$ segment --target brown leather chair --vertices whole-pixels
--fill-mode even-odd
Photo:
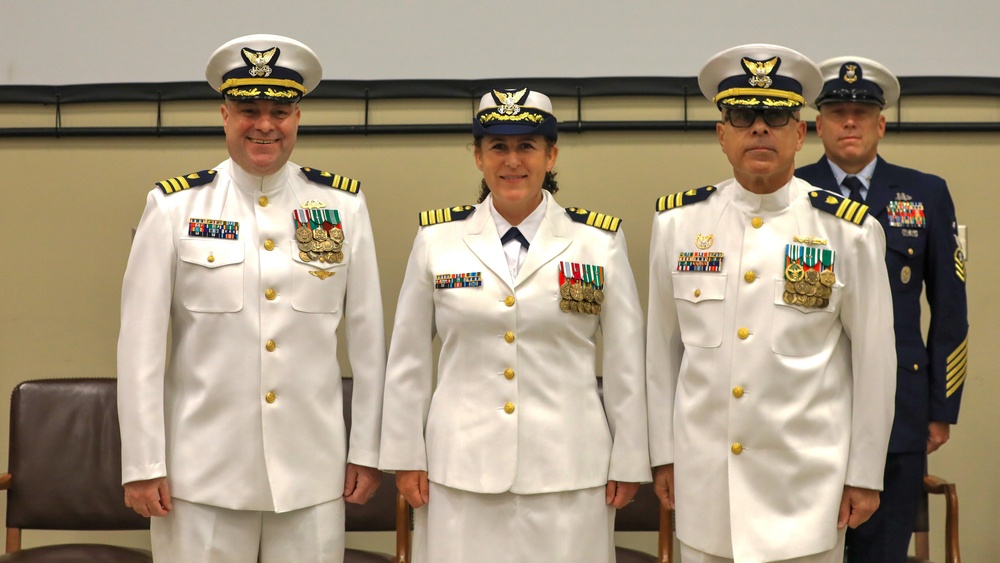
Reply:
[[[943,495],[945,502],[945,563],[961,563],[959,547],[958,524],[958,501],[956,485],[934,475],[925,475],[924,480],[924,493],[917,519],[914,535],[915,555],[908,558],[909,563],[931,563],[929,552],[929,495]]]
[[[121,448],[117,410],[116,379],[51,379],[23,382],[14,389],[11,400],[9,472],[0,476],[0,489],[7,489],[6,554],[0,557],[0,562],[82,562],[135,563],[152,561],[151,552],[108,545],[74,544],[48,546],[21,550],[21,529],[52,530],[148,530],[149,522],[124,505],[124,493],[121,483]]]
[[[346,549],[344,563],[382,563],[387,562],[410,563],[410,535],[409,506],[397,490],[394,475],[383,474],[381,484],[373,498],[363,505],[346,503],[346,531],[351,532],[378,531],[396,531],[396,553],[394,557],[386,554],[350,549]],[[343,387],[344,415],[349,437],[351,423],[351,402],[353,395],[353,380],[349,378],[342,379]]]

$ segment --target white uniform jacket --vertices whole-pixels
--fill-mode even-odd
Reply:
[[[380,467],[386,470],[427,470],[431,481],[453,488],[478,493],[544,493],[602,486],[609,480],[641,482],[650,480],[645,412],[642,314],[622,232],[611,232],[576,222],[544,191],[545,215],[515,280],[511,276],[487,199],[468,218],[420,228],[413,246],[397,308],[387,370]],[[600,315],[560,311],[560,264],[564,262],[604,267],[604,301]],[[450,274],[481,274],[482,284],[474,287],[436,288],[435,277]],[[598,328],[603,334],[603,370],[606,407],[602,409],[595,374]],[[441,340],[436,387],[432,387],[434,359],[431,342],[436,334]]]
[[[121,330],[118,347],[119,409],[123,448],[123,483],[166,476],[173,495],[184,500],[231,509],[288,511],[336,499],[342,495],[346,462],[377,466],[384,376],[385,340],[378,272],[370,222],[364,197],[309,181],[296,165],[289,163],[274,176],[254,177],[229,160],[219,165],[214,182],[165,195],[159,188],[151,191],[134,239],[123,284]],[[299,258],[293,213],[309,201],[339,213],[345,238],[341,263],[306,262]],[[342,409],[341,375],[337,359],[337,327],[346,319],[347,350],[355,381],[349,456]],[[190,236],[196,219],[238,222],[237,239]]]
[[[699,550],[743,562],[783,560],[833,549],[837,539],[836,523],[844,485],[880,490],[893,410],[895,371],[892,304],[884,260],[885,238],[879,223],[866,215],[860,225],[813,206],[815,197],[836,208],[830,194],[796,178],[775,193],[757,196],[730,179],[716,186],[673,196],[671,208],[656,215],[652,231],[647,363],[652,465],[675,464],[678,539]],[[832,265],[836,280],[825,307],[786,304],[786,246],[835,251]],[[716,272],[685,269],[691,262],[689,252],[721,252],[723,261]],[[684,203],[707,195],[705,201]]]

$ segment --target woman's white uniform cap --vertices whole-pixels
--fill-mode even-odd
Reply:
[[[239,100],[268,99],[279,101],[295,102],[315,88],[322,78],[322,68],[317,56],[309,47],[298,41],[284,36],[265,34],[256,34],[236,38],[219,47],[211,56],[206,67],[206,77],[211,86],[229,99]]]
[[[814,100],[822,87],[822,76],[815,63],[797,51],[780,46],[767,44],[748,44],[727,49],[711,57],[701,70],[698,77],[699,86],[704,96],[715,103],[719,109],[741,107],[755,109],[783,109],[796,110],[806,105],[808,100]]]
[[[874,60],[853,56],[831,58],[820,63],[820,68],[824,81],[822,91],[816,99],[810,102],[811,107],[817,108],[825,103],[844,102],[867,103],[885,108],[894,105],[898,100],[900,92],[899,82],[895,75],[884,66]]]
[[[473,137],[480,138],[486,134],[501,135],[540,135],[553,140],[557,140],[557,121],[553,113],[551,101],[546,95],[526,88],[509,89],[495,88],[481,98],[479,109],[473,120]]]

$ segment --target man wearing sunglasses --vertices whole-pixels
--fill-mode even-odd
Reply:
[[[757,44],[732,48],[711,58],[699,74],[700,88],[721,112],[716,135],[733,168],[734,179],[659,198],[652,232],[647,352],[647,381],[650,445],[655,487],[664,505],[677,507],[677,534],[684,563],[754,562],[841,563],[847,527],[860,526],[877,508],[892,414],[895,383],[890,293],[884,260],[885,238],[879,223],[868,216],[864,206],[794,178],[794,158],[807,133],[798,111],[821,90],[822,78],[814,62],[785,47]]]
[[[826,154],[816,163],[800,168],[795,175],[820,187],[863,202],[885,230],[887,245],[886,261],[893,298],[897,363],[896,413],[890,438],[880,507],[868,522],[847,534],[848,560],[853,563],[905,563],[921,495],[927,456],[946,442],[958,414],[966,372],[968,329],[964,253],[959,243],[955,208],[943,178],[888,163],[878,155],[878,144],[884,134],[886,119],[881,110],[896,103],[900,90],[897,78],[879,62],[859,57],[837,57],[820,63],[825,84],[814,104],[820,111],[815,123]],[[924,286],[932,319],[926,344],[921,330],[921,293]]]

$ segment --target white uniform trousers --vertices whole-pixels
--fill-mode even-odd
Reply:
[[[838,531],[838,542],[832,550],[806,556],[765,563],[843,563],[845,545],[846,529]],[[681,563],[733,563],[735,559],[711,555],[693,548],[681,542],[680,550],[681,558]]]
[[[152,550],[156,563],[260,563],[311,562],[342,563],[344,556],[345,516],[344,499],[340,499],[301,509],[282,513],[246,510],[233,510],[189,502],[174,498],[172,512],[164,518],[152,518],[151,525]]]
[[[484,494],[463,491],[430,482],[428,504],[415,511],[412,563],[522,563],[534,561],[577,563],[611,563],[615,561],[613,535],[615,509],[605,504],[605,486],[573,491],[524,495],[510,493]]]

